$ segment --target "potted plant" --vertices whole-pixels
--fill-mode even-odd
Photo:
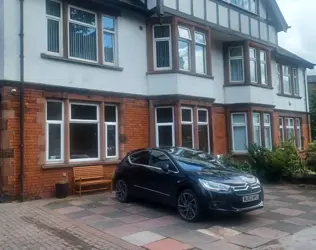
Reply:
[[[66,173],[63,173],[63,179],[57,182],[56,185],[56,198],[66,198],[68,196],[69,192],[69,183],[67,178]]]

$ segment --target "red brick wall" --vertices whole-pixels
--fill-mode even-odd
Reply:
[[[44,91],[35,89],[25,89],[25,163],[24,167],[25,171],[25,180],[24,185],[26,198],[36,198],[49,197],[54,195],[55,183],[63,178],[63,173],[66,173],[70,184],[72,180],[72,167],[66,167],[54,169],[44,169],[42,168],[45,163],[45,104],[46,100]],[[2,120],[7,122],[7,127],[1,131],[1,149],[14,148],[15,154],[15,158],[3,159],[2,180],[4,189],[7,193],[16,197],[20,195],[20,117],[19,94],[12,96],[9,87],[2,88]],[[120,99],[121,105],[120,112],[123,112],[120,123],[120,131],[126,139],[124,143],[120,143],[120,150],[123,155],[130,150],[149,146],[148,109],[148,101],[144,100]],[[111,172],[116,165],[105,165],[105,170]],[[81,96],[86,101],[87,96],[76,95],[76,99],[80,100]],[[99,97],[105,101],[107,98]]]
[[[213,107],[212,110],[212,131],[213,145],[212,150],[214,155],[221,154],[227,154],[228,150],[227,126],[226,119],[226,112],[224,107]]]

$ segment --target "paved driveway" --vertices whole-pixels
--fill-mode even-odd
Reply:
[[[238,216],[223,216],[213,215],[198,223],[188,223],[181,220],[173,209],[153,204],[137,202],[126,204],[118,203],[111,194],[86,195],[81,198],[73,197],[66,200],[57,200],[45,206],[57,213],[77,222],[88,226],[137,246],[143,247],[150,250],[172,250],[199,249],[203,250],[216,249],[228,250],[262,248],[275,244],[292,235],[316,225],[316,189],[309,187],[303,187],[287,185],[265,186],[265,209]]]

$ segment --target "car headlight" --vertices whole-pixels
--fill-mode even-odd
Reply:
[[[212,191],[225,191],[225,192],[229,191],[230,187],[229,185],[218,183],[211,181],[200,179],[199,180],[200,184],[207,190]]]
[[[257,177],[256,180],[256,184],[260,184],[259,185],[261,184],[259,179]]]

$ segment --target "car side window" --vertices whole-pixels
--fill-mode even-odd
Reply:
[[[150,167],[151,166],[161,168],[162,165],[164,164],[168,164],[169,166],[169,170],[177,172],[178,171],[168,156],[164,153],[160,151],[154,150],[151,153]]]
[[[148,165],[149,163],[149,151],[139,151],[141,152],[137,152],[129,156],[130,160],[133,164]]]

